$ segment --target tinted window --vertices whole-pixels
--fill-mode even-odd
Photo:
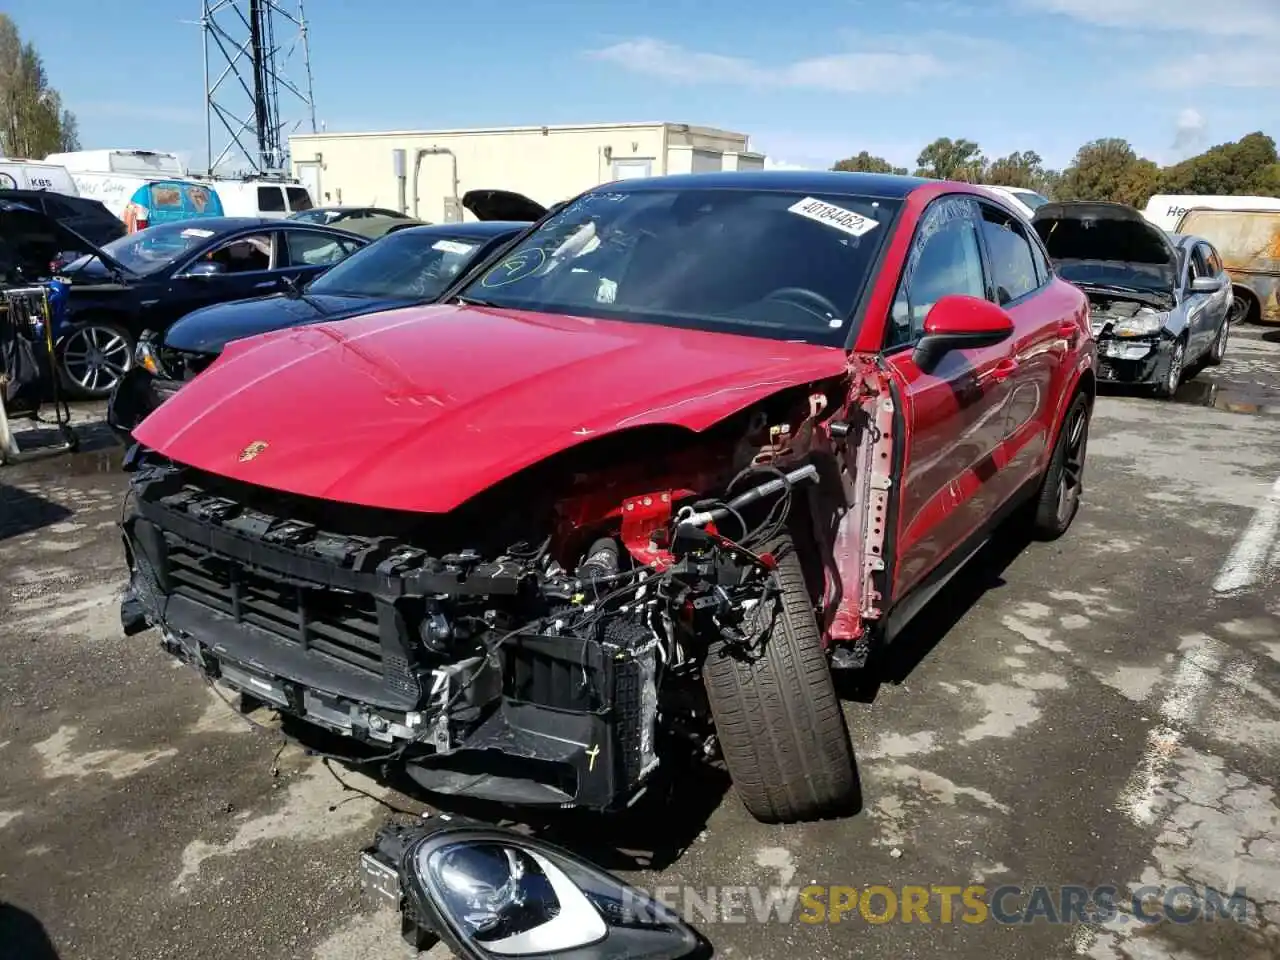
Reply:
[[[512,308],[843,346],[850,333],[850,320],[897,208],[898,201],[843,195],[812,197],[804,193],[725,188],[659,189],[610,184],[575,200],[546,221],[497,264],[480,274],[463,291],[464,296]]]
[[[334,263],[344,258],[348,251],[345,244],[333,237],[308,231],[286,231],[284,235],[286,242],[290,264],[295,265],[315,266]]]
[[[124,236],[103,246],[103,251],[130,270],[143,275],[156,272],[206,244],[215,236],[214,232],[188,220],[152,226],[142,231]],[[68,269],[73,270],[81,264],[71,264]]]
[[[1210,269],[1211,275],[1217,275],[1223,271],[1222,261],[1217,252],[1211,245],[1203,244],[1202,247],[1205,257]]]
[[[257,187],[258,209],[263,212],[285,212],[284,195],[278,186]]]
[[[914,342],[921,336],[926,315],[933,304],[946,295],[961,294],[985,298],[985,286],[978,234],[979,211],[977,203],[966,198],[946,198],[932,203],[917,229],[892,312],[887,347]]]
[[[309,210],[314,206],[308,191],[304,188],[298,187],[288,187],[286,192],[290,209],[296,211]]]
[[[460,275],[483,245],[483,240],[459,236],[425,235],[408,232],[401,232],[389,235],[351,255],[315,280],[309,287],[310,293],[367,297],[417,299],[432,299]]]
[[[1027,238],[1021,223],[990,207],[983,205],[982,233],[986,244],[997,301],[1002,305],[1033,292],[1040,284],[1031,243]]]

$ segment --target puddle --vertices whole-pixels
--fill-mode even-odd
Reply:
[[[1264,386],[1248,389],[1235,384],[1225,386],[1216,382],[1197,378],[1183,383],[1173,398],[1174,402],[1217,409],[1234,413],[1254,415],[1280,415],[1280,394],[1273,389]]]
[[[64,453],[22,461],[9,465],[0,470],[0,477],[19,479],[118,474],[126,449],[110,435],[98,436],[79,431],[79,449],[73,453]],[[17,436],[23,452],[39,450],[57,442],[57,433],[39,429],[26,431]]]

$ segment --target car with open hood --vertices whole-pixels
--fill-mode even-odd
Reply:
[[[145,330],[160,331],[185,314],[203,306],[277,292],[308,281],[369,242],[366,238],[331,227],[270,219],[221,217],[161,224],[121,237],[63,266],[59,275],[69,282],[70,327],[59,349],[60,372],[68,391],[85,398],[106,398],[133,366],[137,340]]]
[[[273,330],[340,319],[361,314],[432,301],[467,270],[529,227],[528,217],[546,209],[519,195],[516,203],[500,204],[489,196],[499,191],[474,191],[463,199],[481,213],[507,214],[507,218],[418,226],[410,219],[395,221],[404,227],[361,250],[306,285],[292,285],[285,293],[218,304],[193,311],[162,331],[144,333],[138,344],[134,365],[110,394],[106,422],[127,442],[131,429],[168,397],[211,364],[229,342]]]
[[[553,808],[622,809],[686,757],[720,753],[747,810],[765,822],[839,816],[857,803],[857,775],[832,673],[866,666],[1006,518],[1046,539],[1062,535],[1079,509],[1097,362],[1085,294],[1054,275],[1040,239],[1011,206],[971,185],[873,174],[773,170],[635,179],[594,188],[557,209],[442,295],[439,302],[269,333],[228,344],[221,357],[138,426],[126,462],[131,487],[121,520],[130,585],[120,611],[126,635],[154,627],[164,650],[243,695],[245,709],[271,708],[364,743],[434,793]]]
[[[1062,278],[1079,286],[1089,298],[1092,330],[1100,345],[1099,375],[1102,380],[1150,386],[1159,397],[1172,397],[1183,379],[1223,360],[1228,341],[1232,286],[1216,250],[1204,238],[1164,232],[1133,208],[1117,202],[1072,201],[1045,204],[1037,209],[1032,222]]]

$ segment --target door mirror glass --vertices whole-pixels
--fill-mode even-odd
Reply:
[[[1192,281],[1191,290],[1194,293],[1213,293],[1222,289],[1223,282],[1219,277],[1206,276],[1204,277],[1197,277]]]
[[[207,278],[221,275],[226,273],[226,269],[221,263],[205,260],[192,265],[184,274],[185,277],[198,278]]]
[[[1014,330],[1013,319],[1004,309],[985,299],[961,294],[952,294],[940,298],[930,309],[925,317],[923,335],[917,342],[913,355],[916,365],[926,372],[932,369],[945,354],[953,350],[986,347],[1002,342],[1012,336]]]

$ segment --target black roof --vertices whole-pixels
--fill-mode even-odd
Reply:
[[[623,181],[604,185],[628,189],[666,189],[729,188],[764,191],[781,191],[871,196],[889,199],[902,199],[919,187],[934,181],[923,178],[885,174],[826,171],[771,170],[767,171],[738,171],[672,175]]]
[[[411,235],[444,238],[480,238],[487,239],[509,233],[526,229],[532,225],[528,222],[506,221],[464,221],[449,223],[424,225],[400,229],[391,234],[397,236],[407,234]]]

